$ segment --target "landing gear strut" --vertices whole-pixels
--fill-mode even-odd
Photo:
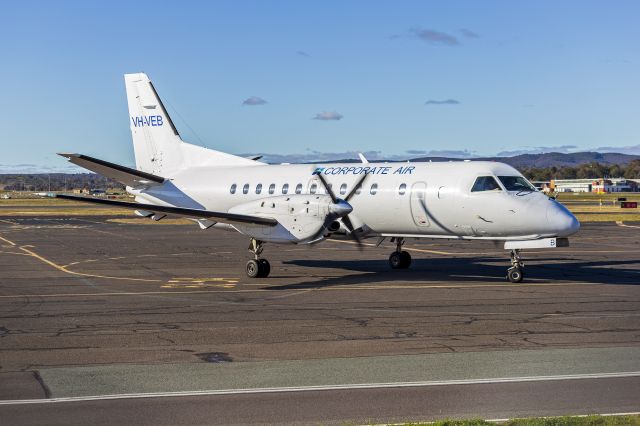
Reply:
[[[510,254],[512,266],[507,270],[507,278],[510,282],[515,283],[520,283],[523,279],[523,272],[524,264],[521,259],[520,255],[520,251],[517,249],[512,249]]]
[[[252,238],[248,249],[254,254],[254,259],[248,261],[246,265],[246,272],[248,277],[253,278],[263,278],[268,276],[270,272],[270,266],[269,262],[265,259],[259,258],[262,252],[264,247],[264,242],[256,239]]]
[[[409,267],[411,263],[411,255],[406,251],[401,250],[404,243],[404,238],[393,238],[392,243],[395,239],[396,245],[396,251],[392,253],[389,257],[389,264],[392,269],[405,269]]]

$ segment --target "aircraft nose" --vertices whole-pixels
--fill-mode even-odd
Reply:
[[[343,217],[349,214],[353,209],[351,205],[347,202],[341,199],[338,199],[336,203],[331,204],[329,207],[330,212],[338,216],[339,217]]]
[[[576,217],[565,207],[561,204],[555,201],[553,201],[547,208],[547,221],[550,226],[559,237],[565,237],[575,233],[580,229],[580,224]]]

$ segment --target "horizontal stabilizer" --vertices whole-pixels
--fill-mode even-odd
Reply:
[[[197,219],[210,219],[216,222],[250,224],[273,226],[277,225],[278,221],[272,218],[222,212],[216,212],[205,210],[176,207],[166,206],[161,206],[150,204],[120,201],[101,198],[97,198],[81,197],[61,194],[57,194],[55,198],[98,204],[111,205],[117,207],[128,208],[138,210],[143,210],[156,213],[159,212]]]
[[[127,186],[135,187],[146,186],[153,186],[162,184],[166,179],[159,176],[109,162],[80,154],[59,153],[58,155],[66,158],[72,163],[99,174],[117,181]]]

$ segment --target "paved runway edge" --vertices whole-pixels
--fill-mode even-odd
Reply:
[[[462,380],[416,382],[376,383],[360,384],[294,387],[266,388],[209,390],[197,391],[145,393],[106,395],[96,395],[76,397],[67,397],[43,399],[9,400],[0,400],[0,405],[38,404],[45,403],[77,402],[86,401],[147,398],[156,398],[202,396],[229,395],[266,393],[301,392],[368,389],[448,386],[493,384],[573,380],[628,378],[640,377],[640,371],[630,372],[550,376],[520,377]]]
[[[640,347],[621,347],[481,352],[304,360],[250,362],[131,365],[127,364],[102,366],[44,369],[39,372],[53,399],[107,395],[174,393],[186,392],[249,391],[263,392],[267,389],[326,388],[348,388],[358,386],[371,386],[375,387],[408,385],[477,383],[496,381],[550,380],[563,377],[578,378],[596,375],[601,376],[629,377],[639,375]]]

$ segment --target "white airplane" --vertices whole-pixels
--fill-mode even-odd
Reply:
[[[568,246],[568,236],[577,232],[580,226],[579,222],[563,205],[541,193],[516,170],[507,164],[479,161],[396,163],[370,163],[360,154],[361,162],[348,164],[289,164],[273,165],[201,147],[183,142],[147,74],[125,74],[125,80],[136,165],[134,169],[79,154],[59,154],[75,164],[123,183],[136,202],[127,202],[98,198],[56,195],[60,198],[136,209],[136,214],[158,220],[170,215],[192,218],[202,229],[219,228],[234,230],[249,237],[253,258],[245,264],[248,277],[268,277],[270,270],[269,262],[261,257],[265,243],[296,244],[313,244],[328,238],[351,238],[361,247],[363,238],[389,239],[396,244],[396,250],[388,257],[391,268],[408,268],[411,262],[410,253],[401,249],[407,238],[418,238],[503,241],[505,249],[510,250],[512,262],[506,277],[512,282],[523,281],[523,265],[520,249]]]

